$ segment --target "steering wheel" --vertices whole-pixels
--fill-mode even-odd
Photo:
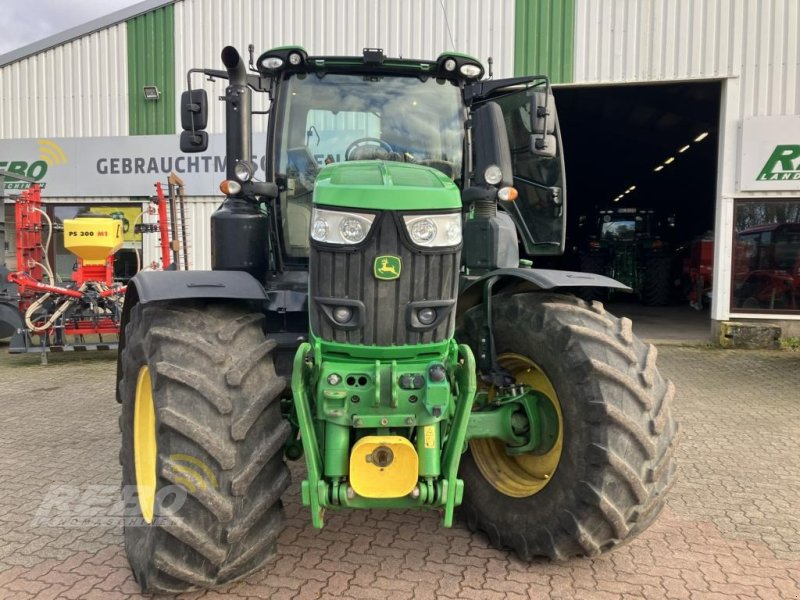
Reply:
[[[388,158],[389,155],[394,152],[393,147],[383,140],[373,137],[363,137],[352,142],[345,151],[345,160],[357,160],[351,157],[357,150],[364,147],[368,144],[373,144],[378,147],[374,150],[380,149],[385,151],[386,156],[382,156],[379,158]]]

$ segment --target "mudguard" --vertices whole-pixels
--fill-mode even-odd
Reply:
[[[120,326],[117,366],[116,402],[121,402],[119,395],[120,364],[119,359],[125,346],[125,331],[131,309],[137,304],[169,300],[214,299],[222,299],[256,301],[265,301],[267,297],[266,291],[261,283],[248,273],[239,271],[147,271],[138,273],[128,283]]]
[[[484,288],[487,281],[494,279],[492,286],[492,293],[497,293],[510,285],[524,283],[529,288],[547,290],[574,287],[599,287],[612,288],[631,292],[631,288],[611,278],[598,274],[548,269],[520,268],[504,268],[493,271],[481,276],[472,278],[463,278],[458,303],[457,311],[459,315],[483,301]]]

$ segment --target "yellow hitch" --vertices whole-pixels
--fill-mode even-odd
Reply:
[[[406,438],[399,436],[366,436],[355,443],[350,456],[350,483],[353,489],[359,496],[367,498],[398,498],[410,494],[418,482],[419,461],[415,448]]]

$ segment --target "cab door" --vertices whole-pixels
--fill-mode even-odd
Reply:
[[[511,202],[499,201],[502,208],[510,214],[516,225],[527,255],[559,255],[563,253],[566,223],[566,187],[564,159],[555,101],[548,81],[544,76],[479,82],[470,87],[465,96],[474,109],[491,100],[499,105],[503,113],[512,159],[514,187],[518,190],[518,200]]]

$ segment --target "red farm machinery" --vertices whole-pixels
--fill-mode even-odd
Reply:
[[[113,215],[84,212],[55,224],[42,203],[40,185],[33,183],[14,200],[16,242],[16,270],[10,273],[3,267],[4,286],[0,290],[0,336],[11,337],[9,353],[41,353],[42,363],[46,365],[48,352],[115,350],[118,344],[121,316],[126,286],[114,277],[115,254],[123,247],[124,229],[131,225]],[[143,266],[140,250],[136,247],[137,271],[187,268],[185,217],[182,201],[177,208],[176,198],[182,200],[182,181],[170,176],[168,197],[160,183],[155,184],[156,194],[132,224],[136,234],[159,234],[160,259]],[[55,230],[63,230],[64,248],[75,255],[76,259],[70,279],[63,282],[49,260]]]

